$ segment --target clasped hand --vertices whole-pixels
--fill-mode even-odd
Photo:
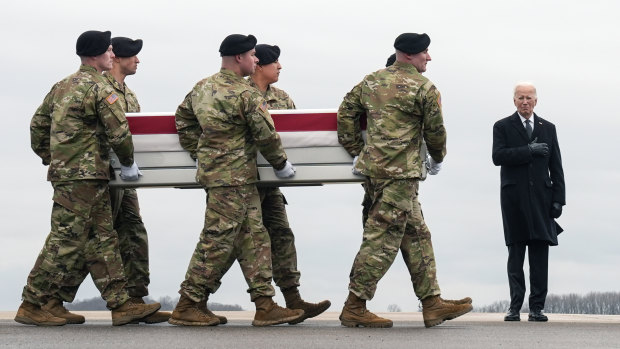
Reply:
[[[537,156],[541,156],[545,157],[549,156],[549,147],[547,143],[537,143],[537,136],[528,146],[532,155]]]

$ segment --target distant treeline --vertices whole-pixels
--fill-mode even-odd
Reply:
[[[620,315],[620,292],[591,292],[585,295],[574,294],[558,295],[548,295],[545,304],[545,312],[551,313],[574,314]],[[507,312],[510,302],[505,300],[494,303],[490,305],[473,308],[477,312]],[[529,307],[526,301],[520,312],[529,312]]]
[[[93,297],[93,298],[81,300],[76,300],[72,303],[65,303],[65,307],[70,310],[83,311],[88,311],[107,310],[105,301],[100,297]],[[144,300],[147,303],[152,303],[157,302],[161,303],[161,310],[168,311],[172,311],[176,305],[180,297],[173,298],[168,296],[164,297],[160,297],[159,300],[155,300],[149,297],[145,297]],[[208,308],[213,311],[243,311],[242,307],[238,305],[232,305],[209,302],[208,304]]]

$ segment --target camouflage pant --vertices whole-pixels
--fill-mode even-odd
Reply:
[[[364,227],[368,218],[369,213],[371,205],[372,205],[372,199],[368,190],[365,182],[361,184],[364,190],[364,195],[362,203],[362,226]]]
[[[286,205],[286,200],[279,188],[268,187],[258,188],[261,201],[263,223],[269,234],[271,242],[271,247],[273,274],[274,283],[281,289],[285,289],[293,287],[298,287],[300,284],[300,273],[297,269],[297,255],[295,245],[295,238],[288,222],[285,205]]]
[[[121,255],[124,266],[124,270],[127,280],[127,289],[131,297],[144,297],[148,295],[148,286],[150,282],[148,244],[148,238],[146,229],[141,218],[137,192],[135,189],[124,189],[112,188],[110,191],[114,223],[114,228],[117,232],[119,237]]]
[[[269,236],[263,225],[258,192],[254,185],[209,188],[207,196],[207,206],[205,216],[205,223],[190,263],[179,293],[186,295],[195,302],[203,301],[220,287],[221,279],[236,259],[239,263],[249,288],[252,301],[261,296],[273,297],[275,293],[272,284],[272,268]]]
[[[54,182],[54,201],[51,218],[51,230],[33,268],[30,273],[22,294],[23,300],[42,306],[52,297],[57,297],[70,302],[65,290],[77,290],[84,278],[86,270],[100,277],[93,277],[93,281],[110,309],[116,308],[128,300],[129,296],[125,290],[126,282],[119,250],[118,237],[112,226],[109,194],[107,181],[86,180],[69,182]]]
[[[119,245],[120,253],[124,268],[124,273],[127,280],[127,284],[126,288],[130,297],[144,297],[148,295],[149,274],[148,263],[148,244],[147,233],[140,215],[136,189],[126,189],[110,188],[110,194],[114,229],[116,230],[119,240]],[[72,302],[78,291],[79,285],[72,287],[63,287],[59,292],[59,298],[67,302]],[[89,270],[85,267],[81,272],[82,280],[86,278],[90,271],[93,279],[106,278],[105,270]],[[100,272],[104,274],[96,274]]]
[[[367,178],[365,186],[372,201],[369,212],[368,218],[364,227],[363,240],[359,251],[354,261],[350,276],[349,290],[361,298],[368,300],[373,298],[378,281],[383,277],[393,262],[400,249],[409,272],[415,293],[420,300],[429,296],[441,294],[437,281],[435,261],[430,232],[424,221],[420,205],[417,198],[418,180],[379,179]]]

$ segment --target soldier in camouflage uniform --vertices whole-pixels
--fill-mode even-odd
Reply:
[[[149,274],[148,243],[147,233],[141,217],[136,189],[111,188],[110,192],[114,226],[119,236],[121,254],[128,283],[127,287],[130,297],[140,303],[143,297],[148,295]],[[139,60],[137,55],[140,51],[143,44],[142,40],[134,40],[122,37],[116,37],[112,39],[113,50],[116,57],[112,69],[104,72],[104,76],[119,96],[119,103],[127,113],[140,112],[140,106],[134,92],[128,88],[125,82],[126,76],[135,74]],[[157,322],[167,321],[166,317]]]
[[[128,282],[127,289],[132,300],[138,303],[144,303],[142,298],[148,296],[148,286],[150,282],[148,243],[147,232],[141,217],[137,193],[136,189],[130,188],[112,188],[110,192],[114,226],[119,236],[121,256],[123,261],[125,274]],[[107,79],[119,96],[121,104],[127,113],[140,112],[140,107],[135,93],[125,85],[126,75],[135,75],[139,61],[137,54],[141,51],[143,43],[141,39],[135,40],[124,37],[116,37],[111,39],[115,56],[113,68],[103,74]],[[158,312],[139,320],[146,323],[156,323],[168,321],[171,312]]]
[[[16,322],[37,325],[60,325],[85,322],[83,317],[67,312],[58,296],[62,288],[77,288],[82,281],[84,268],[101,277],[93,279],[112,314],[113,325],[122,325],[151,314],[160,308],[159,304],[136,304],[129,300],[118,243],[118,237],[112,226],[109,191],[108,187],[110,150],[114,149],[122,164],[122,178],[137,181],[139,170],[133,159],[133,148],[131,135],[116,93],[105,81],[100,72],[111,68],[113,55],[109,32],[87,31],[77,39],[76,52],[83,62],[78,71],[54,85],[33,117],[31,123],[31,145],[36,154],[41,157],[44,165],[49,165],[48,178],[54,188],[51,230],[35,264],[29,275],[22,294],[23,301],[15,317]]]
[[[207,191],[207,204],[204,227],[179,292],[181,297],[168,323],[177,325],[209,326],[227,322],[225,318],[216,316],[207,307],[207,298],[219,288],[221,279],[236,259],[240,265],[249,287],[248,291],[257,309],[252,325],[264,326],[297,321],[303,316],[303,310],[293,310],[280,307],[273,302],[272,269],[269,236],[262,223],[260,200],[256,186],[257,180],[257,149],[272,164],[278,177],[289,177],[294,175],[294,168],[287,158],[267,108],[267,104],[258,91],[250,86],[243,77],[254,72],[257,61],[255,54],[256,38],[251,35],[232,34],[224,39],[219,50],[222,57],[222,67],[219,72],[198,82],[178,108],[175,116],[180,143],[197,162],[197,180]]]
[[[367,177],[365,183],[371,203],[364,229],[363,240],[350,274],[349,293],[340,317],[343,326],[392,327],[392,321],[377,316],[366,309],[366,301],[373,298],[378,282],[389,268],[400,250],[411,275],[415,293],[422,302],[425,327],[431,327],[469,312],[472,308],[470,297],[457,301],[449,301],[441,299],[430,232],[425,224],[417,197],[419,180],[422,176],[422,162],[420,150],[424,139],[431,157],[429,173],[434,175],[439,171],[446,152],[446,136],[441,109],[440,95],[433,83],[421,75],[430,59],[428,52],[430,38],[425,34],[404,33],[397,37],[394,46],[396,50],[396,62],[391,66],[368,75],[346,95],[338,111],[338,140],[354,158],[354,170]],[[367,143],[364,144],[358,119],[365,113],[367,117]]]
[[[285,299],[287,308],[304,310],[304,316],[300,322],[308,318],[315,317],[328,309],[331,304],[327,299],[315,304],[306,302],[301,298],[298,288],[300,284],[300,273],[297,267],[297,256],[294,236],[288,222],[285,205],[287,204],[286,199],[278,187],[258,187],[259,196],[260,194],[263,223],[269,234],[271,242],[271,247],[274,283],[281,289]],[[267,103],[269,109],[295,109],[295,104],[286,92],[271,85],[277,81],[282,67],[279,61],[280,50],[278,46],[259,44],[256,48],[256,56],[259,60],[256,70],[250,77],[248,81],[250,85],[258,89],[262,94]]]
[[[148,242],[147,232],[141,217],[136,189],[130,188],[110,188],[110,194],[112,210],[113,226],[119,236],[119,246],[124,267],[124,272],[127,279],[127,290],[133,302],[144,303],[142,298],[148,296],[149,273]],[[125,82],[125,78],[136,73],[139,60],[137,56],[143,45],[142,39],[134,40],[123,37],[116,37],[111,39],[114,54],[113,67],[109,71],[105,71],[103,75],[114,90],[119,99],[116,103],[120,105],[124,111],[129,113],[140,112],[140,106],[134,92],[128,88]],[[169,318],[171,313],[159,311],[139,321],[141,322],[150,323],[166,322]],[[67,293],[61,298],[73,300],[78,288],[60,290]],[[84,278],[88,274],[88,270],[84,269]],[[96,279],[102,275],[92,275]]]

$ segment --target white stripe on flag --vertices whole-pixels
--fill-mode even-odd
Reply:
[[[307,132],[279,132],[284,149],[291,148],[324,147],[331,147],[340,146],[338,142],[336,131],[311,131]],[[152,134],[148,135],[133,135],[134,152],[177,151],[183,151],[178,139],[178,135],[174,134]]]

